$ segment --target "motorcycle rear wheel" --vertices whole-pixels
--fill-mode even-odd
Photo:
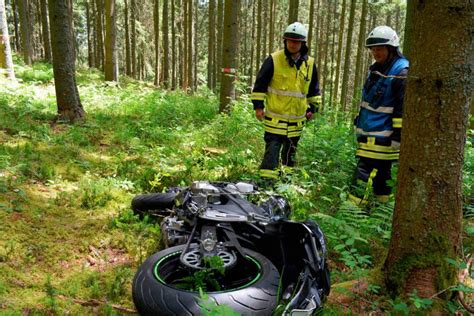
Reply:
[[[141,315],[202,315],[203,305],[199,292],[186,290],[178,288],[175,283],[184,277],[186,272],[178,259],[184,248],[184,244],[163,250],[154,254],[143,263],[134,277],[132,292],[135,305]],[[209,299],[219,305],[226,305],[242,315],[271,315],[277,304],[277,296],[279,281],[279,274],[276,268],[265,256],[246,248],[247,260],[243,259],[233,270],[227,271],[225,277],[228,284],[223,285],[227,288],[220,291],[205,292]]]

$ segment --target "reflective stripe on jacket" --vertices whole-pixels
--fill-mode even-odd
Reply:
[[[393,118],[395,95],[398,92],[392,90],[392,81],[395,79],[405,79],[405,78],[397,76],[403,69],[408,68],[409,62],[404,58],[400,58],[394,61],[387,74],[375,73],[370,74],[380,76],[374,85],[369,88],[364,86],[360,111],[355,123],[356,127],[356,132],[359,144],[356,154],[358,156],[383,160],[397,160],[399,156],[399,146],[391,146],[391,136],[393,132],[393,128],[402,128],[402,118]]]

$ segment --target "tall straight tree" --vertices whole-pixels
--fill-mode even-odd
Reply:
[[[163,65],[162,69],[163,73],[163,84],[165,88],[169,88],[169,67],[170,61],[169,57],[170,53],[169,46],[169,34],[168,7],[169,7],[168,0],[163,0],[163,11],[162,28],[163,34],[162,38],[163,48]]]
[[[47,0],[40,0],[42,21],[42,29],[43,41],[45,60],[49,62],[51,62],[52,61],[51,48],[49,32],[49,19],[47,5]]]
[[[103,1],[105,0],[95,0],[96,8],[96,33],[97,47],[96,54],[97,52],[96,61],[99,68],[103,70],[104,68],[104,48],[103,25],[102,21],[103,9]]]
[[[129,4],[128,0],[124,0],[124,17],[125,39],[125,65],[126,73],[127,77],[132,75],[131,61],[131,57],[130,36],[129,15]]]
[[[33,53],[32,33],[32,29],[30,26],[30,19],[31,21],[29,6],[30,8],[29,0],[18,0],[17,4],[19,8],[20,22],[22,45],[23,56],[24,62],[28,65],[32,64],[34,52]]]
[[[298,14],[299,4],[299,0],[289,0],[289,9],[288,20],[288,24],[298,21]]]
[[[268,51],[270,55],[273,52],[274,48],[275,25],[276,16],[276,5],[275,0],[270,0],[270,6],[269,10],[270,10],[269,30],[269,37],[268,41],[269,45]]]
[[[224,0],[217,0],[218,5],[217,6],[217,29],[216,52],[216,67],[215,71],[216,85],[220,83],[221,78],[222,60],[222,46],[223,42],[224,24],[224,14],[223,16],[224,8]]]
[[[308,48],[311,48],[312,41],[313,37],[314,13],[314,1],[316,0],[310,0],[309,19],[309,24],[308,37],[307,44]]]
[[[366,31],[367,9],[368,4],[368,0],[362,0],[362,6],[361,19],[359,27],[359,33],[357,51],[356,63],[355,72],[355,76],[353,92],[353,104],[355,105],[358,99],[360,94],[359,92],[361,88],[360,84],[362,80],[361,75],[362,58],[365,47],[364,46],[364,42]]]
[[[136,79],[137,77],[137,44],[136,35],[137,37],[136,28],[136,21],[137,15],[136,13],[137,9],[136,0],[130,0],[131,22],[131,32],[130,36],[131,40],[131,63],[132,77]]]
[[[94,60],[93,41],[91,17],[91,8],[89,2],[91,0],[86,0],[85,2],[86,14],[86,24],[87,36],[88,56],[88,65],[90,68],[94,67]]]
[[[461,179],[469,109],[471,102],[474,79],[471,72],[474,67],[474,24],[472,19],[474,11],[474,2],[461,0],[437,0],[427,1],[416,0],[408,2],[409,19],[407,23],[412,37],[409,77],[405,99],[398,185],[392,229],[392,236],[384,268],[387,287],[395,293],[409,294],[416,290],[419,297],[430,297],[458,283],[457,268],[447,262],[445,258],[457,258],[461,251],[462,213]]]
[[[177,25],[177,21],[175,19],[175,1],[177,0],[171,0],[171,23],[173,26],[171,29],[171,50],[173,53],[171,57],[171,87],[174,91],[176,89],[177,85],[176,71],[177,67],[176,63],[177,61],[176,37],[176,29],[175,25]]]
[[[15,77],[13,66],[12,56],[10,44],[10,38],[9,36],[7,22],[5,6],[5,0],[0,0],[0,60],[0,68],[6,69],[6,74],[9,79],[14,79]]]
[[[343,43],[344,34],[346,5],[346,0],[343,0],[342,7],[342,12],[340,16],[340,20],[338,36],[338,46],[336,66],[335,73],[336,78],[335,79],[333,94],[334,95],[333,100],[336,104],[337,104],[338,100],[339,81],[340,77],[340,72],[342,55]],[[336,111],[337,109],[337,105],[336,106]]]
[[[223,56],[223,66],[221,78],[220,103],[220,112],[230,112],[229,106],[231,99],[235,99],[235,78],[237,70],[237,53],[239,34],[238,15],[240,11],[240,0],[225,0],[224,27]]]
[[[209,33],[208,40],[208,64],[207,71],[208,69],[207,80],[207,86],[211,91],[214,87],[214,66],[215,68],[214,62],[215,58],[214,56],[215,52],[214,48],[215,38],[215,0],[209,0],[209,12],[208,16],[209,20],[208,35]]]
[[[116,26],[117,10],[115,0],[105,0],[106,31],[105,50],[105,65],[104,69],[106,81],[118,81],[118,73],[116,37],[117,33],[116,30]]]
[[[18,0],[12,0],[12,11],[14,27],[14,40],[16,52],[21,50],[20,39],[20,33],[18,29],[18,24],[19,26],[18,19],[19,21],[18,15],[17,4]]]
[[[356,6],[356,0],[351,0],[350,12],[349,17],[348,32],[346,40],[345,51],[344,65],[343,72],[341,94],[341,107],[342,111],[346,110],[347,95],[348,89],[350,66],[351,61],[352,45],[352,39],[354,23],[355,12]]]
[[[53,67],[58,114],[58,119],[62,121],[73,122],[80,120],[85,119],[85,112],[82,106],[77,88],[75,74],[75,53],[70,20],[72,19],[67,2],[62,0],[49,0],[49,4],[52,52],[53,54]]]
[[[188,14],[187,19],[187,56],[186,60],[187,68],[187,73],[188,79],[187,77],[188,87],[192,89],[193,89],[194,86],[193,81],[193,26],[193,0],[186,0],[188,8],[187,13]]]
[[[257,73],[261,65],[261,54],[262,52],[261,45],[262,39],[261,41],[262,35],[262,0],[258,0],[260,1],[257,1],[257,29],[256,58],[256,63],[255,68]]]
[[[155,86],[159,86],[160,82],[161,75],[160,66],[161,61],[160,40],[160,20],[159,13],[160,1],[158,0],[154,0],[153,11],[154,38],[155,48],[154,50],[155,54],[155,67],[154,65],[155,75],[154,82]],[[164,8],[163,10],[163,16],[164,14]],[[166,51],[165,54],[167,53]]]

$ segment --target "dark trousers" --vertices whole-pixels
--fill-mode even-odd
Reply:
[[[391,191],[391,187],[387,185],[387,181],[391,180],[391,171],[392,161],[388,160],[381,160],[363,157],[359,157],[353,180],[353,185],[352,194],[359,198],[363,198],[367,183],[371,177],[371,173],[372,175],[372,183],[373,191],[375,195],[390,195]],[[377,170],[374,177],[372,173],[376,168]],[[364,187],[362,187],[362,183],[366,183]]]
[[[261,169],[273,170],[278,168],[281,155],[281,161],[282,165],[290,166],[291,167],[295,165],[295,157],[297,144],[300,138],[301,137],[296,137],[288,138],[287,136],[274,134],[265,131],[264,139],[266,144],[264,156],[260,168]]]

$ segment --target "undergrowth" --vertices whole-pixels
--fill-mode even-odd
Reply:
[[[131,284],[134,271],[145,258],[158,249],[160,242],[160,229],[157,222],[148,218],[140,219],[128,208],[133,195],[145,192],[161,192],[169,186],[188,185],[194,180],[257,181],[258,168],[263,152],[263,127],[255,118],[248,96],[244,95],[234,103],[230,114],[218,114],[218,99],[206,89],[193,96],[178,91],[166,92],[123,77],[119,84],[106,84],[98,70],[79,70],[77,78],[80,96],[88,118],[82,124],[64,125],[53,123],[56,111],[51,67],[47,64],[35,64],[32,68],[20,65],[16,70],[21,83],[15,86],[0,85],[0,232],[5,238],[0,238],[0,314],[18,314],[28,312],[34,314],[114,314],[111,303],[132,307]],[[393,201],[386,205],[374,205],[370,214],[345,202],[355,164],[354,151],[355,142],[351,126],[342,120],[334,124],[332,112],[318,114],[305,129],[299,145],[297,167],[284,173],[283,181],[277,184],[275,191],[289,199],[295,220],[315,220],[320,224],[327,238],[333,283],[366,277],[370,268],[381,265],[390,238]],[[474,153],[471,140],[467,141],[465,155],[463,191],[465,218],[474,218]],[[95,309],[74,303],[73,300],[98,300],[105,303]],[[341,312],[335,307],[329,307],[329,314]],[[466,236],[472,236],[472,228],[466,227]],[[375,283],[370,290],[378,291]],[[466,247],[472,247],[467,238]]]

